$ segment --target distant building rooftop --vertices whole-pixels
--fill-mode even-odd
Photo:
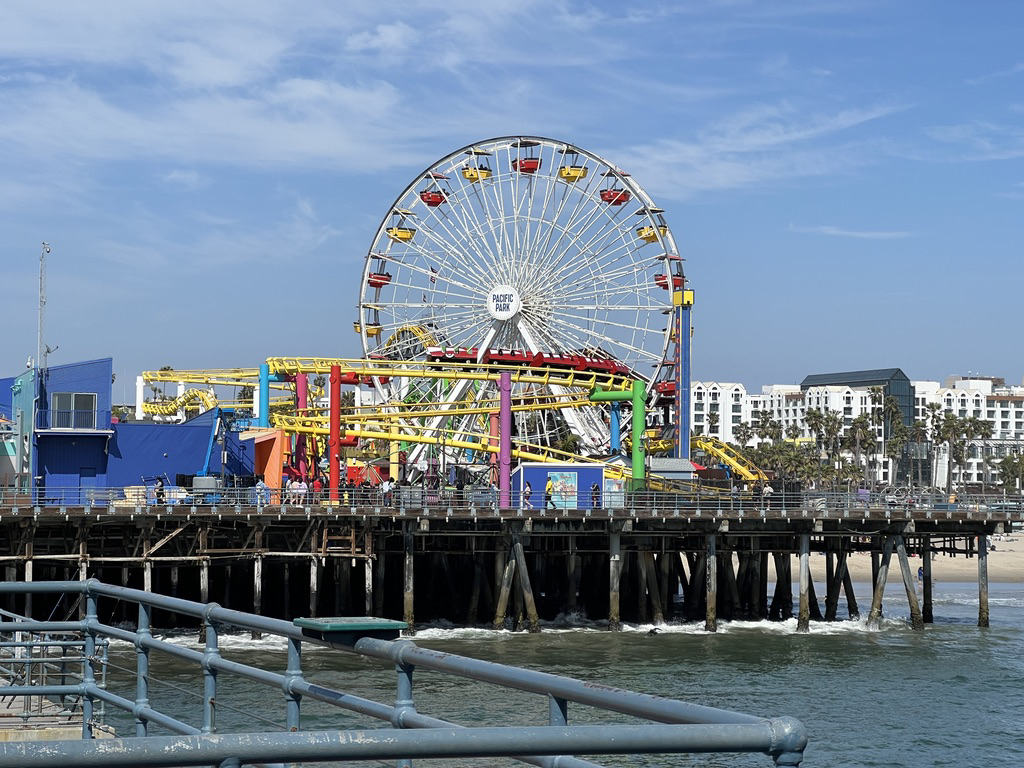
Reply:
[[[827,386],[866,386],[882,384],[895,379],[908,380],[906,375],[898,368],[887,368],[857,371],[808,375],[801,383],[801,389],[805,390],[812,387]]]

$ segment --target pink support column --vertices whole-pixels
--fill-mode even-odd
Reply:
[[[307,437],[304,433],[299,433],[296,438],[295,457],[295,463],[303,480],[308,479]],[[308,377],[304,374],[297,374],[295,380],[297,403],[297,415],[305,417],[308,406]]]
[[[330,369],[329,390],[329,442],[328,449],[329,471],[329,493],[330,502],[339,502],[340,472],[340,413],[341,391],[341,377],[339,365],[332,365]]]
[[[501,508],[509,508],[511,504],[510,492],[511,480],[511,431],[512,421],[511,398],[511,372],[506,371],[500,374],[499,387],[500,394],[499,407],[499,429],[500,433],[499,454],[499,499]]]

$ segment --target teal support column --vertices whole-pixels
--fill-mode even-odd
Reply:
[[[610,453],[617,454],[621,452],[621,406],[620,402],[616,401],[611,403],[610,412]]]
[[[269,366],[266,362],[259,366],[259,393],[260,407],[257,426],[262,427],[269,427],[269,418],[270,380]]]

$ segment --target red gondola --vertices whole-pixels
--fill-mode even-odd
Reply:
[[[541,166],[541,159],[534,154],[535,150],[539,142],[529,139],[519,139],[511,145],[521,152],[517,152],[518,156],[512,159],[511,166],[514,171],[521,173],[531,174],[537,172]]]
[[[388,273],[370,273],[368,277],[368,283],[371,287],[378,288],[386,286],[391,282],[392,276]]]
[[[437,207],[446,202],[446,196],[439,190],[422,190],[419,194],[421,200],[429,207]]]
[[[667,289],[669,288],[669,277],[663,274],[659,274],[655,276],[654,281],[657,286]],[[683,278],[677,275],[673,275],[671,278],[671,287],[677,290],[682,288]]]
[[[446,202],[447,200],[446,194],[440,188],[439,181],[449,178],[443,174],[432,171],[427,174],[427,178],[430,180],[427,186],[419,194],[421,201],[425,203],[428,207],[437,207]]]
[[[658,394],[665,395],[675,395],[676,383],[674,380],[665,380],[655,384],[655,390]]]
[[[522,173],[527,173],[532,174],[539,170],[541,166],[541,159],[536,157],[527,157],[523,158],[513,158],[512,165],[513,170]]]
[[[629,201],[632,198],[628,190],[616,188],[607,188],[600,191],[600,196],[603,202],[612,205],[621,205]]]

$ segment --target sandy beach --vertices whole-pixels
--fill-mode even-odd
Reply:
[[[995,549],[990,550],[987,563],[989,583],[1024,583],[1024,533],[990,537],[990,545],[994,545]],[[937,554],[932,557],[932,577],[934,582],[978,582],[978,558],[962,556],[953,557]],[[871,583],[871,556],[866,553],[854,553],[846,560],[854,582]],[[811,551],[810,564],[812,577],[819,592],[825,579],[826,559],[823,554]],[[899,562],[894,552],[890,563],[889,582],[901,580]],[[917,557],[910,557],[911,571],[915,579],[922,560]],[[798,571],[798,558],[794,556],[792,566],[795,581]],[[774,573],[774,564],[770,558],[770,570]]]

